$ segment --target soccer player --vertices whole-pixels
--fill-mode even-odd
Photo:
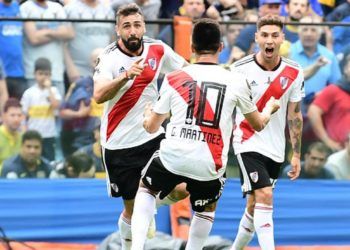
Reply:
[[[236,250],[242,249],[250,242],[256,230],[261,250],[274,250],[273,221],[272,217],[273,209],[273,188],[278,176],[280,168],[285,156],[285,125],[287,116],[290,138],[293,150],[291,161],[291,170],[288,174],[291,180],[298,178],[300,171],[300,155],[302,124],[302,115],[300,109],[300,102],[304,94],[303,81],[303,71],[297,63],[279,56],[279,49],[284,39],[283,24],[278,16],[268,15],[258,19],[255,39],[261,50],[256,54],[250,55],[238,61],[231,66],[231,70],[240,72],[253,77],[248,83],[251,89],[253,100],[259,110],[262,110],[271,96],[280,100],[280,109],[271,118],[270,122],[263,131],[255,132],[243,117],[242,113],[237,110],[236,125],[234,132],[233,146],[240,166],[241,187],[244,195],[248,194],[245,212],[241,220],[236,238],[231,249]]]
[[[158,99],[157,80],[160,73],[166,73],[178,69],[187,64],[183,58],[178,55],[169,47],[161,42],[144,37],[145,29],[144,18],[139,7],[135,4],[129,4],[119,8],[116,19],[116,29],[119,39],[105,48],[103,53],[99,57],[94,76],[94,97],[97,103],[105,103],[104,112],[101,123],[101,143],[103,154],[102,158],[106,169],[109,194],[113,197],[123,197],[124,209],[119,219],[118,224],[121,236],[123,249],[129,249],[131,245],[131,218],[135,196],[137,191],[141,175],[141,171],[153,154],[159,147],[160,141],[164,136],[164,131],[161,127],[153,134],[147,133],[143,127],[143,111],[147,102],[154,102]]]
[[[238,73],[234,74],[218,65],[218,56],[222,49],[220,28],[218,22],[210,19],[201,19],[194,26],[192,37],[192,49],[195,53],[197,63],[166,75],[160,92],[160,96],[152,112],[151,105],[146,106],[144,125],[145,129],[152,134],[157,133],[162,123],[167,118],[169,111],[172,115],[166,131],[166,139],[162,140],[160,150],[155,153],[145,169],[135,201],[134,212],[132,218],[132,250],[142,250],[146,239],[147,228],[152,218],[157,193],[163,198],[179,183],[186,183],[192,207],[195,212],[191,223],[189,237],[186,249],[202,249],[204,243],[211,230],[215,213],[216,203],[221,195],[225,181],[225,171],[230,140],[233,124],[231,117],[236,106],[240,107],[243,113],[254,129],[262,130],[270,119],[270,115],[279,108],[278,102],[273,98],[268,102],[263,112],[259,113],[252,102],[250,92],[244,76]]]

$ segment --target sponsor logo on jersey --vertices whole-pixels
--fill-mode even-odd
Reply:
[[[258,85],[254,79],[251,83],[250,81],[250,86],[257,86]]]
[[[119,72],[120,74],[126,71],[124,67],[122,66],[119,70]]]
[[[284,89],[288,86],[288,78],[286,77],[282,77],[284,76],[280,77],[280,80],[281,88]]]
[[[258,172],[255,171],[255,172],[250,173],[251,180],[255,183],[257,182],[259,177],[258,176]]]
[[[150,58],[149,60],[148,58],[148,63],[152,70],[156,70],[157,66],[157,63],[156,58]]]

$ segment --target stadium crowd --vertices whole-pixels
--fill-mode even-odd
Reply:
[[[246,0],[186,0],[182,1],[158,0],[66,0],[62,1],[30,0],[19,2],[15,0],[0,0],[0,17],[47,18],[67,19],[67,22],[31,21],[26,22],[6,20],[0,21],[0,99],[1,115],[0,138],[0,170],[2,178],[48,178],[95,177],[95,173],[103,172],[99,138],[100,118],[104,105],[97,104],[93,98],[93,78],[94,67],[101,50],[116,39],[114,24],[99,22],[69,22],[69,19],[114,19],[116,10],[123,4],[134,2],[140,6],[147,20],[184,16],[194,20],[204,16],[221,21],[240,20],[254,22],[261,16],[268,14],[279,14],[286,22],[319,23],[323,21],[350,22],[350,1],[304,0],[262,0],[258,1]],[[303,67],[305,78],[305,97],[302,102],[302,110],[304,121],[302,148],[304,159],[300,178],[341,179],[350,179],[350,26],[338,26],[286,25],[285,30],[285,41],[281,47],[280,54],[297,62]],[[228,24],[222,26],[224,48],[219,57],[220,64],[229,65],[246,55],[257,52],[254,34],[256,29],[255,25]],[[174,35],[171,25],[148,24],[146,30],[149,37],[161,40],[173,47]],[[281,175],[286,176],[288,165]]]

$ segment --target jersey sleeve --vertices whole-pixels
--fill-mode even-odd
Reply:
[[[28,111],[30,104],[30,99],[31,99],[29,95],[29,89],[26,91],[25,91],[21,99],[20,104],[21,102],[22,109],[25,115],[26,114],[28,113]]]
[[[169,85],[167,78],[167,76],[165,76],[160,90],[160,94],[158,99],[153,109],[154,111],[155,112],[159,114],[165,114],[170,112],[171,96],[173,92]]]
[[[97,61],[93,78],[94,80],[95,81],[99,79],[105,79],[112,80],[113,78],[113,66],[110,62],[108,54],[105,53],[107,52],[103,52],[98,58]]]
[[[237,105],[240,109],[243,115],[244,114],[250,113],[258,109],[257,108],[256,106],[253,102],[251,89],[249,84],[248,81],[247,77],[244,76],[236,73],[233,79],[236,79],[236,82],[233,84],[237,84],[238,89],[238,93],[236,94],[237,98]]]
[[[293,83],[293,86],[291,94],[289,98],[289,101],[292,102],[298,102],[302,100],[305,96],[304,80],[304,76],[303,71],[301,67],[299,67],[299,72],[297,78],[295,79],[295,83]]]
[[[173,71],[182,68],[185,63],[185,59],[173,51],[169,46],[164,43],[163,42],[164,50],[164,60],[163,65],[161,69],[161,72],[165,74]]]

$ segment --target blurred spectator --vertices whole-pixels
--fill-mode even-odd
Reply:
[[[178,15],[188,17],[194,20],[200,18],[204,15],[205,11],[205,7],[204,0],[184,0],[182,6],[180,7]],[[172,25],[166,25],[160,32],[157,38],[168,44],[169,46],[174,47],[173,40],[174,40],[173,33],[173,29]]]
[[[5,74],[2,64],[0,60],[0,116],[3,110],[4,105],[8,98],[8,92],[5,79]],[[1,119],[0,121],[1,123]]]
[[[232,62],[238,60],[247,55],[251,53],[256,52],[257,48],[255,46],[255,39],[256,25],[248,25],[242,29],[236,40],[236,44],[233,48],[232,55],[234,56]],[[259,16],[264,16],[268,14],[276,15],[280,15],[282,0],[259,0]]]
[[[325,47],[319,43],[319,41],[322,31],[321,26],[314,26],[310,25],[304,26],[300,25],[298,30],[299,40],[291,46],[290,53],[290,58],[296,61],[304,68],[305,86],[305,92],[306,96],[304,100],[304,104],[307,104],[311,102],[315,94],[325,88],[328,84],[336,82],[340,79],[341,75],[339,65],[334,53],[330,51]],[[318,18],[308,16],[301,19],[300,22],[307,23],[321,23]],[[304,108],[303,112],[305,115],[306,111]],[[307,106],[303,107],[307,109]]]
[[[326,145],[320,142],[315,142],[309,146],[307,151],[304,155],[304,162],[301,162],[301,169],[299,179],[334,179],[334,176],[325,166],[329,152],[329,150]],[[282,178],[289,178],[288,173],[291,169],[290,164],[283,169]]]
[[[343,180],[350,180],[350,134],[349,132],[348,136],[345,149],[342,150],[334,153],[329,156],[326,164],[328,169],[334,174],[336,179]]]
[[[85,153],[90,156],[91,156],[94,162],[94,166],[96,167],[96,172],[104,172],[104,168],[102,162],[101,150],[100,137],[100,121],[96,121],[96,123],[93,131],[94,135],[95,142],[91,144],[79,148],[77,152],[81,152]]]
[[[77,69],[73,63],[73,65],[67,64],[68,67],[67,72],[70,79],[76,79],[70,86],[60,108],[60,116],[62,119],[61,143],[64,156],[67,156],[73,153],[80,148],[86,145],[92,144],[94,141],[93,129],[97,121],[99,121],[103,110],[97,110],[104,105],[98,105],[93,99],[93,78],[92,80],[93,69],[96,63],[98,56],[103,50],[102,48],[98,48],[92,51],[90,61],[90,73],[84,77],[80,77]]]
[[[28,85],[31,86],[35,84],[34,75],[34,62],[41,57],[46,57],[51,61],[52,65],[52,78],[51,78],[53,85],[57,87],[61,95],[65,94],[63,78],[64,70],[63,47],[63,42],[72,38],[73,38],[74,34],[70,24],[57,22],[49,22],[42,21],[38,22],[24,22],[24,29],[25,37],[23,45],[23,54],[25,73],[25,77],[28,81]],[[58,18],[65,19],[66,15],[62,6],[58,3],[45,0],[29,0],[20,5],[20,12],[22,17],[27,18]],[[88,39],[80,44],[80,47],[84,47]]]
[[[52,171],[50,175],[50,178],[94,178],[96,170],[92,159],[88,154],[84,153],[79,153],[79,152],[73,154],[69,156],[62,162],[57,163],[55,167]]]
[[[288,15],[286,21],[291,22],[298,22],[309,13],[309,0],[289,0],[288,4],[286,6],[286,10]],[[298,34],[298,26],[292,25],[286,25],[284,31],[286,40],[292,43],[296,42],[299,39]]]
[[[334,9],[327,15],[326,16],[326,21],[329,21],[338,22],[349,16],[350,16],[350,0],[348,0],[343,3],[339,5]]]
[[[180,7],[182,3],[180,2],[182,1],[166,0],[161,0],[161,4],[159,16],[161,18],[172,18],[176,13]]]
[[[347,1],[345,0],[318,0],[319,4],[320,3],[324,16],[326,16],[330,14],[336,7]]]
[[[214,1],[214,3],[207,9],[206,13],[207,17],[220,21],[222,20],[225,21],[236,19],[237,20],[241,20],[243,19],[245,14],[244,11],[243,7],[240,1],[238,0],[217,0],[219,1]]]
[[[132,3],[136,3],[141,9],[143,14],[146,21],[149,20],[153,20],[158,19],[161,5],[161,0],[109,0],[111,1],[111,5],[115,12],[116,12],[121,5]],[[158,33],[158,25],[154,24],[151,24],[147,25],[146,23],[146,35],[152,38],[155,38]]]
[[[341,150],[348,139],[348,133],[350,133],[350,55],[348,55],[343,69],[344,74],[342,79],[336,84],[328,86],[315,97],[315,99],[310,106],[308,112],[308,116],[316,136],[325,143],[328,147],[334,151]]]
[[[346,46],[350,44],[350,26],[334,26],[332,30],[333,39],[333,43],[334,53],[336,54],[343,53],[346,47]],[[349,16],[348,16],[341,20],[341,22],[348,23],[350,22],[350,14],[349,12]]]
[[[23,28],[23,22],[15,21],[4,21],[4,20],[0,22],[0,56],[3,62],[5,73],[6,71],[6,81],[8,90],[10,97],[14,97],[20,99],[23,93],[27,87],[26,81],[24,77],[23,54],[22,48]],[[20,12],[19,9],[19,4],[17,1],[9,0],[0,0],[0,17],[18,17]]]
[[[50,61],[45,58],[38,58],[35,62],[35,75],[36,84],[25,91],[21,100],[24,112],[27,118],[27,129],[37,130],[43,138],[43,157],[51,161],[55,160],[55,138],[57,135],[57,130],[55,122],[55,116],[59,107],[62,98],[56,87],[52,86],[51,75],[52,70]]]
[[[230,63],[232,60],[233,56],[231,52],[234,45],[239,34],[243,27],[243,25],[230,24],[225,27],[226,29],[225,35],[223,38],[224,43],[224,47],[222,51],[220,52],[219,57],[219,63],[222,64]]]
[[[28,130],[23,134],[22,139],[22,143],[19,155],[17,155],[4,161],[1,176],[7,178],[11,179],[24,178],[48,178],[51,171],[51,167],[48,161],[44,158],[41,155],[43,145],[41,135],[37,131],[33,130]]]
[[[97,48],[106,46],[113,40],[114,28],[114,23],[90,22],[75,22],[72,24],[75,35],[73,39],[68,42],[68,54],[64,55],[66,56],[65,60],[71,60],[72,62],[78,70],[80,76],[87,76],[91,74],[90,56],[92,51]],[[64,7],[68,18],[79,19],[107,19],[114,20],[114,14],[111,7],[106,6],[97,0],[74,0]],[[69,79],[70,83],[77,79]]]
[[[0,127],[0,174],[1,172],[2,164],[4,160],[18,153],[20,148],[21,140],[21,134],[20,129],[23,118],[23,114],[21,105],[18,100],[14,98],[9,98],[5,104],[3,110],[2,119],[3,123]]]

